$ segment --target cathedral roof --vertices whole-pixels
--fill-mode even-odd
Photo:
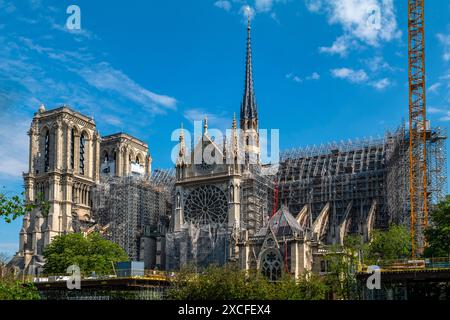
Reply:
[[[271,229],[276,237],[281,236],[289,236],[295,234],[293,233],[302,234],[304,230],[292,215],[286,206],[282,206],[269,220],[267,225],[260,229],[257,236],[265,236]]]
[[[102,142],[124,139],[133,141],[144,146],[148,148],[148,144],[141,140],[135,137],[123,132],[118,132],[120,133],[117,133],[105,136],[102,136]]]

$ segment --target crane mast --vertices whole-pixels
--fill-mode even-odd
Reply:
[[[425,59],[424,0],[408,0],[408,55],[409,65],[408,69],[409,77],[409,139],[410,175],[409,179],[410,185],[410,228],[412,243],[412,256],[416,257],[422,254],[425,246],[424,230],[428,227],[428,216],[429,210],[428,203],[429,197],[427,189],[428,184],[427,169],[427,134],[426,105],[425,66]]]

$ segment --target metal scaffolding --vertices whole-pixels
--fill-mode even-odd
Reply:
[[[127,253],[131,260],[144,261],[147,268],[164,267],[163,254],[165,233],[168,226],[171,209],[172,195],[174,176],[172,171],[155,170],[154,175],[150,178],[142,176],[136,176],[105,178],[93,191],[93,216],[100,228],[106,226],[105,235],[108,239],[120,245]]]
[[[269,216],[272,211],[274,186],[274,176],[266,175],[259,168],[255,166],[243,173],[243,182],[241,185],[241,195],[240,199],[241,203],[241,220],[240,231],[245,230],[251,236],[257,233],[263,225],[268,220]]]
[[[339,241],[339,228],[347,220],[349,224],[349,232],[369,236],[371,226],[378,228],[386,228],[390,223],[409,224],[410,199],[409,186],[409,135],[404,125],[394,132],[387,132],[383,138],[358,140],[290,150],[282,155],[278,179],[280,194],[280,203],[288,205],[290,212],[296,216],[306,206],[310,210],[313,220],[326,208],[331,211],[326,241],[333,244]],[[428,163],[429,190],[433,205],[443,198],[446,190],[446,157],[445,144],[447,137],[445,131],[440,128],[429,129],[427,143],[429,148]],[[370,221],[372,217],[373,212],[374,221]]]
[[[430,194],[430,201],[431,207],[444,199],[447,193],[447,155],[446,142],[448,135],[446,128],[433,128],[430,133],[429,137],[427,150],[428,158],[429,186],[428,190]]]

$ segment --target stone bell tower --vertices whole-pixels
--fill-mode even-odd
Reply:
[[[66,106],[47,111],[43,105],[35,114],[28,134],[30,138],[29,159],[29,172],[24,175],[26,201],[34,202],[42,198],[49,203],[50,207],[47,217],[37,208],[23,218],[23,226],[20,233],[20,244],[19,251],[15,259],[21,269],[33,274],[35,269],[43,265],[42,256],[43,250],[52,240],[55,236],[76,231],[82,223],[91,220],[91,189],[99,180],[100,138],[94,120],[70,109]]]

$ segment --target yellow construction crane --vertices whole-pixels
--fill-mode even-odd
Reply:
[[[422,254],[425,246],[424,230],[428,227],[428,219],[429,209],[428,204],[429,196],[427,190],[427,134],[426,105],[425,66],[425,39],[424,0],[408,0],[408,44],[409,74],[409,133],[410,178],[410,223],[412,243],[412,256],[416,257]]]

